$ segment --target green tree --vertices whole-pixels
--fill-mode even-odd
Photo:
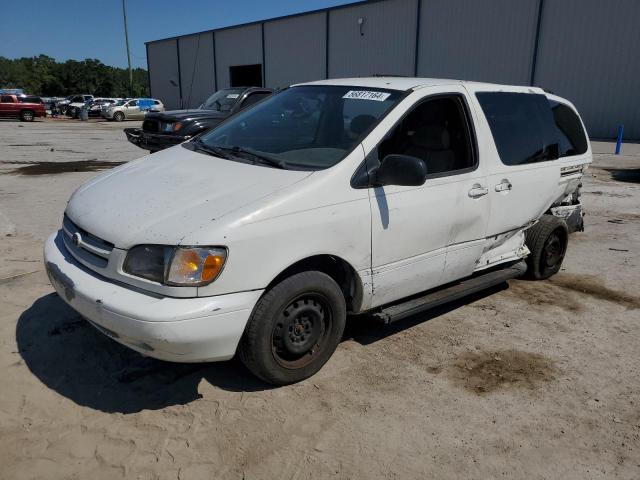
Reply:
[[[52,58],[45,55],[40,55],[35,57],[26,57],[15,59],[10,59],[0,56],[0,88],[21,88],[30,94],[45,96],[65,96],[77,93],[85,93],[107,97],[130,97],[129,88],[128,73],[126,69],[108,66],[96,59],[86,59],[82,61],[70,60],[63,62],[57,62]],[[133,96],[139,97],[148,96],[149,92],[147,71],[137,67],[133,72]]]

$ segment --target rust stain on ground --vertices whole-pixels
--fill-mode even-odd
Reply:
[[[529,281],[510,281],[509,292],[533,305],[555,305],[572,312],[581,311],[584,307],[579,295],[586,295],[596,299],[618,304],[628,309],[640,309],[640,297],[635,296],[628,293],[608,288],[598,276],[581,274],[559,273],[548,280],[539,282]]]
[[[501,350],[486,352],[467,352],[457,358],[453,365],[449,370],[448,377],[454,384],[480,395],[503,389],[517,389],[536,390],[544,383],[553,380],[559,371],[553,361],[539,354],[514,350]]]
[[[580,293],[585,294],[598,299],[619,304],[629,309],[636,309],[640,308],[640,298],[624,292],[611,289],[605,286],[599,277],[592,275],[581,275],[565,273],[561,273],[551,278],[550,283],[563,289]]]
[[[516,280],[509,282],[509,287],[507,293],[527,302],[528,304],[537,306],[554,305],[570,312],[577,312],[583,309],[583,304],[571,295],[567,295],[566,291],[557,287],[549,282],[544,281],[540,282]]]
[[[46,175],[76,172],[94,172],[113,168],[126,162],[116,162],[100,161],[96,159],[90,160],[59,162],[48,162],[44,161],[36,162],[1,162],[5,165],[16,165],[12,170],[3,173],[14,175],[27,175],[31,176],[40,175]]]

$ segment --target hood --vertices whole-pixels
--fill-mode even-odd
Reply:
[[[191,110],[174,110],[162,112],[149,112],[145,118],[151,118],[158,119],[165,122],[181,121],[186,120],[207,118],[208,119],[219,119],[221,120],[229,116],[228,112],[225,113],[213,110],[189,109]]]
[[[222,159],[189,150],[181,146],[176,146],[119,167],[100,175],[82,186],[74,193],[69,201],[66,212],[72,221],[88,232],[112,243],[119,248],[127,249],[137,244],[147,243],[177,245],[192,232],[196,231],[204,233],[232,212],[262,199],[309,176],[312,172],[283,170]],[[216,239],[199,237],[194,242],[192,237],[189,244],[205,244]]]

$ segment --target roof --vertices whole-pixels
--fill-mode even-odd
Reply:
[[[359,77],[321,80],[298,84],[296,85],[328,85],[347,86],[371,88],[388,89],[404,91],[416,88],[449,85],[464,85],[473,89],[490,87],[494,89],[513,91],[537,91],[543,92],[539,88],[527,86],[512,86],[497,84],[485,83],[454,79],[423,78],[412,77],[376,76],[374,77]]]

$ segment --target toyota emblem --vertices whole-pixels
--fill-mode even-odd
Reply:
[[[82,238],[79,232],[73,233],[72,240],[74,244],[74,245],[78,246],[80,243],[82,239]]]

